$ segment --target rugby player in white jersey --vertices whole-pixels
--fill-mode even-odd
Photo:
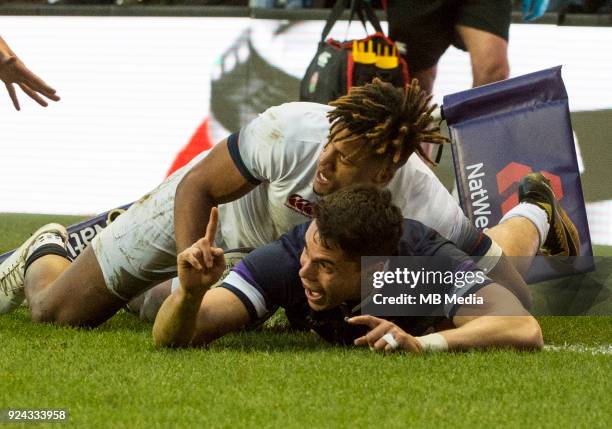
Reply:
[[[364,183],[389,188],[406,218],[415,219],[435,229],[470,255],[489,256],[486,260],[496,260],[501,254],[501,248],[471,226],[454,200],[415,152],[427,159],[421,148],[421,143],[440,143],[444,140],[433,126],[429,98],[414,82],[402,90],[377,80],[371,84],[352,88],[349,94],[326,106],[308,103],[290,103],[269,109],[240,131],[199,156],[137,202],[94,239],[91,246],[72,262],[68,260],[64,242],[67,234],[62,226],[54,224],[41,228],[0,266],[0,312],[11,311],[27,296],[33,320],[83,326],[95,326],[109,318],[128,301],[152,287],[176,275],[176,255],[200,238],[212,207],[218,206],[222,221],[215,240],[224,249],[247,246],[256,247],[272,241],[291,228],[309,218],[311,204],[316,198],[351,184]],[[502,223],[488,232],[509,255],[532,255],[542,245],[551,253],[577,253],[573,227],[556,204],[524,203],[509,212]],[[550,222],[560,225],[548,234]]]
[[[344,188],[320,199],[315,208],[313,220],[295,227],[278,240],[248,254],[216,288],[209,289],[220,277],[225,267],[223,251],[212,243],[217,220],[216,208],[212,214],[205,236],[178,256],[178,268],[181,287],[164,302],[155,321],[153,334],[156,345],[166,347],[202,346],[227,333],[247,326],[260,324],[280,307],[285,308],[294,325],[314,331],[330,342],[343,345],[369,345],[372,350],[390,352],[400,348],[412,352],[457,350],[488,346],[539,349],[544,343],[539,325],[509,288],[492,282],[475,264],[473,260],[450,242],[418,221],[403,219],[400,210],[392,204],[389,191],[365,184]],[[451,281],[419,282],[397,295],[398,283],[385,289],[368,281],[368,271],[392,275],[395,269],[434,273],[454,273]],[[405,295],[415,298],[373,309],[393,316],[382,319],[367,314],[372,303],[385,297]],[[521,183],[522,188],[531,187],[535,175],[529,175]],[[445,297],[437,303],[420,299],[432,295]],[[362,260],[367,255],[382,257]],[[403,257],[391,260],[388,255]],[[514,281],[523,282],[519,275]]]

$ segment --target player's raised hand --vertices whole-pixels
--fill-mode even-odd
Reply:
[[[422,348],[416,339],[393,323],[387,320],[368,315],[362,315],[353,317],[348,319],[348,323],[366,326],[371,330],[365,335],[354,340],[354,344],[360,346],[369,346],[372,351],[391,353],[396,350],[402,350],[414,353],[418,353],[422,352]]]
[[[225,261],[223,249],[214,247],[214,240],[216,233],[218,218],[218,210],[213,206],[204,237],[200,239],[190,247],[186,249],[178,255],[177,260],[178,273],[181,286],[186,292],[194,294],[203,294],[215,283],[219,280],[225,269]]]
[[[11,99],[16,110],[20,110],[20,107],[15,87],[15,84],[32,99],[45,108],[48,104],[44,97],[54,101],[59,101],[60,97],[56,94],[56,90],[49,86],[40,78],[28,69],[25,65],[14,53],[0,36],[0,78],[4,83]]]

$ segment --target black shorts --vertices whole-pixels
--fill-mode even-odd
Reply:
[[[445,51],[451,44],[462,50],[467,50],[455,28],[457,24],[477,29],[499,36],[507,41],[511,18],[512,4],[511,0],[389,0],[388,7],[389,37],[395,41],[405,44],[406,50],[403,54],[411,71],[420,71],[434,66]]]

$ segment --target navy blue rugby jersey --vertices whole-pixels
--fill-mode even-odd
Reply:
[[[284,308],[292,326],[298,329],[312,329],[329,342],[347,345],[352,344],[353,340],[366,332],[365,327],[347,324],[344,318],[360,314],[360,302],[347,302],[336,308],[324,311],[315,311],[310,308],[299,276],[300,264],[300,257],[305,245],[305,234],[310,222],[297,226],[274,242],[254,250],[238,263],[220,286],[234,293],[246,307],[251,317],[252,324],[261,323],[269,317],[280,307]],[[434,256],[427,259],[436,261],[429,268],[480,272],[474,260],[434,230],[415,220],[405,219],[403,235],[399,245],[398,256]],[[444,308],[432,308],[431,315],[394,317],[388,318],[413,336],[422,335],[436,324],[446,319],[452,319],[459,305],[440,305]],[[491,282],[487,277],[484,282],[466,286],[459,289],[446,285],[443,292],[464,296],[473,293]]]

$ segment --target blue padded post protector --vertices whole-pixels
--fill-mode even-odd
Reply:
[[[494,227],[504,214],[518,203],[518,182],[523,175],[533,171],[541,171],[550,179],[560,203],[578,229],[581,245],[581,257],[566,260],[559,263],[559,259],[537,258],[527,278],[531,282],[592,270],[593,266],[591,243],[575,149],[568,105],[568,97],[561,76],[561,66],[537,72],[453,94],[444,97],[442,111],[448,125],[452,142],[452,151],[461,206],[466,214],[479,229]]]
[[[71,259],[75,259],[91,242],[96,235],[104,228],[130,207],[132,203],[130,203],[105,212],[91,218],[70,226],[67,228],[68,236],[67,246],[68,254]],[[0,264],[9,257],[15,250],[15,249],[0,255]]]

